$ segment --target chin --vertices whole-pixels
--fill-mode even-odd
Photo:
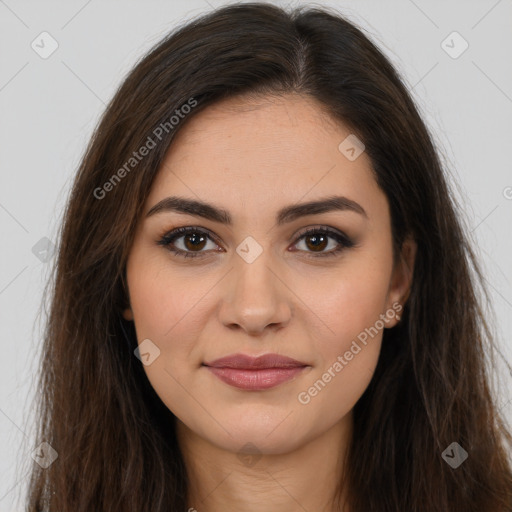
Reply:
[[[301,437],[295,432],[293,437],[291,431],[283,431],[281,435],[269,436],[267,431],[257,430],[253,428],[238,432],[232,437],[225,435],[222,439],[216,440],[210,440],[221,448],[234,453],[241,457],[246,454],[259,455],[282,455],[296,450],[301,444]]]
[[[294,450],[304,442],[307,435],[300,430],[296,424],[290,421],[292,414],[287,420],[283,421],[287,416],[288,412],[279,414],[278,420],[271,417],[271,421],[249,415],[245,417],[239,415],[228,421],[225,415],[225,420],[222,424],[226,430],[218,428],[206,434],[206,438],[223,449],[239,454],[249,442],[249,452],[253,447],[263,454],[283,454]]]

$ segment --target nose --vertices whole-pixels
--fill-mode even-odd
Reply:
[[[241,258],[234,263],[234,267],[224,281],[223,297],[219,315],[220,321],[229,328],[242,330],[247,334],[253,336],[260,336],[268,330],[279,330],[288,324],[291,318],[293,306],[290,302],[293,294],[285,283],[285,276],[270,267],[268,259],[264,256],[265,252],[252,263],[248,263]]]

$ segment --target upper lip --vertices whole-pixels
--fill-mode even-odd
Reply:
[[[251,369],[278,368],[290,368],[307,366],[307,364],[288,357],[272,353],[268,353],[258,357],[254,357],[244,354],[235,354],[220,358],[210,362],[202,363],[206,366],[218,368]]]

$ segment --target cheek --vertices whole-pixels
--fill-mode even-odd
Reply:
[[[367,329],[375,325],[380,316],[384,312],[386,303],[390,277],[390,263],[382,261],[378,264],[363,257],[335,272],[319,278],[313,288],[309,285],[308,303],[313,305],[314,312],[321,318],[328,329],[322,329],[322,336],[323,340],[320,345],[324,347],[330,357],[348,349],[352,340]],[[304,282],[304,293],[309,284]]]
[[[143,340],[149,339],[157,348],[158,356],[153,358],[150,363],[143,366],[146,375],[155,392],[171,411],[187,410],[190,405],[190,399],[181,384],[191,364],[191,352],[202,328],[195,320],[201,297],[205,292],[201,293],[200,286],[192,286],[190,278],[186,279],[177,272],[170,273],[169,268],[162,266],[162,262],[134,252],[127,265],[127,277],[129,285],[131,303],[139,346]]]
[[[312,415],[321,418],[324,425],[333,425],[351,411],[369,385],[375,370],[379,355],[381,343],[381,332],[366,346],[357,341],[353,344],[349,343],[346,351],[342,350],[331,356],[328,364],[313,375],[299,392],[296,399],[303,414],[308,416]],[[347,358],[350,353],[350,360]]]
[[[354,282],[350,279],[338,285],[335,292],[323,298],[322,314],[327,321],[329,330],[322,330],[323,335],[315,340],[316,350],[316,366],[307,379],[296,398],[309,414],[320,415],[327,424],[333,424],[350,411],[362,395],[372,379],[379,357],[382,338],[382,322],[380,318],[384,301],[386,288],[384,284]]]
[[[349,411],[361,396],[371,380],[379,357],[384,324],[380,316],[384,312],[389,284],[391,261],[372,261],[368,258],[361,257],[337,272],[334,278],[332,274],[318,280],[309,299],[314,306],[315,313],[323,320],[328,329],[322,329],[322,333],[315,341],[317,356],[317,367],[307,380],[308,388],[301,389],[305,394],[301,403],[308,401],[314,402],[313,409],[321,410],[333,420],[338,416]]]
[[[190,384],[188,380],[193,372],[201,363],[204,355],[198,342],[212,313],[208,294],[219,280],[215,274],[181,269],[175,269],[162,257],[154,258],[140,250],[140,254],[135,251],[127,269],[130,297],[139,345],[144,339],[149,339],[158,347],[159,355],[151,364],[144,366],[144,370],[155,391],[166,404],[179,408],[188,402],[182,386]]]
[[[167,341],[175,338],[178,332],[186,326],[188,328],[196,326],[198,322],[189,322],[192,316],[197,315],[196,311],[201,309],[201,300],[208,288],[208,279],[194,278],[192,274],[181,272],[170,272],[169,267],[164,265],[160,261],[144,259],[143,263],[140,258],[134,257],[132,265],[128,267],[128,276],[131,304],[138,333],[140,339],[147,337],[163,344]]]

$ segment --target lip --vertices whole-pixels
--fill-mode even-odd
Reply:
[[[220,368],[245,369],[248,370],[278,368],[293,368],[305,366],[309,366],[306,363],[298,361],[289,357],[271,353],[262,355],[257,357],[253,357],[245,354],[237,353],[209,362],[205,362],[204,365],[209,367]]]
[[[202,364],[217,377],[224,382],[240,389],[257,391],[272,388],[282,383],[292,379],[302,372],[306,368],[310,366],[307,364],[288,357],[275,354],[266,354],[258,357],[254,357],[243,354],[235,354],[208,362]]]

